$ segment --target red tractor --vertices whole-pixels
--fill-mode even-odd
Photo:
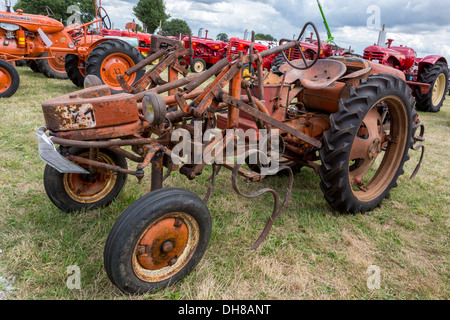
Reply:
[[[395,68],[405,73],[407,82],[413,90],[413,94],[416,100],[416,107],[419,111],[434,112],[438,112],[443,104],[448,88],[449,73],[447,60],[443,57],[438,55],[430,55],[423,58],[418,58],[414,49],[402,45],[398,46],[392,46],[393,39],[388,39],[386,44],[385,42],[386,36],[385,25],[380,33],[378,43],[368,47],[364,51],[364,59]]]
[[[186,56],[181,64],[184,65],[190,65],[191,71],[197,73],[201,72],[207,69],[216,63],[224,57],[226,53],[227,43],[223,41],[215,41],[211,39],[207,38],[208,30],[206,30],[206,34],[204,38],[199,35],[199,37],[192,37],[192,49],[194,50],[194,54],[192,57]],[[185,36],[182,40],[186,49],[190,48],[190,43],[189,36]]]

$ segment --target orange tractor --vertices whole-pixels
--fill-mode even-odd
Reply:
[[[85,89],[44,102],[42,108],[46,124],[37,131],[40,157],[47,163],[44,173],[44,187],[51,201],[62,210],[71,211],[107,205],[119,197],[129,175],[143,180],[146,168],[151,167],[151,191],[129,206],[116,221],[106,241],[104,259],[106,272],[112,283],[125,293],[142,293],[166,288],[190,273],[205,253],[211,234],[212,220],[207,204],[213,190],[215,178],[221,168],[230,169],[233,189],[241,196],[255,199],[265,193],[273,194],[274,201],[272,215],[252,248],[257,249],[269,232],[275,219],[285,210],[293,188],[294,170],[307,166],[319,174],[324,197],[331,207],[340,212],[364,213],[379,207],[395,186],[412,149],[420,150],[424,130],[414,109],[414,99],[401,71],[354,57],[338,57],[308,60],[303,55],[300,40],[305,31],[305,26],[298,39],[261,52],[239,53],[224,58],[205,71],[187,76],[186,71],[179,63],[184,56],[193,54],[192,47],[188,49],[157,36],[151,37],[152,48],[150,56],[118,78],[128,76],[159,58],[158,63],[146,73],[139,82],[131,86],[123,85],[124,93],[111,95],[111,89],[95,77],[88,76]],[[174,170],[192,180],[199,177],[208,165],[212,165],[209,188],[203,198],[181,188],[163,188],[164,181]],[[281,171],[289,173],[283,199],[275,189],[265,188],[251,194],[243,193],[239,187],[239,176],[250,182],[258,182],[269,174],[274,175]],[[263,70],[263,59],[279,52],[286,58],[286,52],[296,47],[301,54],[301,59],[286,62],[280,69],[282,77]],[[242,77],[244,65],[256,63],[256,73],[248,79]],[[136,169],[127,167],[129,161],[137,163]],[[161,74],[166,69],[169,76],[162,81]]]
[[[111,39],[105,38],[98,32],[100,24],[109,28],[111,24],[109,17],[101,6],[96,7],[97,17],[94,21],[82,25],[76,24],[65,27],[62,23],[47,16],[24,14],[21,9],[16,12],[0,12],[0,97],[10,97],[15,93],[19,86],[20,81],[18,71],[11,65],[16,61],[25,60],[35,62],[41,71],[48,77],[61,78],[69,77],[75,85],[82,87],[86,74],[92,74],[96,75],[115,92],[122,90],[115,77],[141,61],[143,57],[137,49],[129,44],[118,39]],[[143,71],[126,78],[130,85],[143,75]],[[96,24],[97,30],[93,28]]]

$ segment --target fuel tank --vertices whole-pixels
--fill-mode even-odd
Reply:
[[[23,14],[22,12],[12,13],[4,12],[0,12],[0,23],[16,24],[21,26],[25,29],[31,32],[37,32],[39,28],[46,33],[53,33],[62,31],[64,29],[64,25],[60,22],[54,19],[44,16],[39,15]]]

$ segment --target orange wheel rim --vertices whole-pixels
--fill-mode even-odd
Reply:
[[[158,282],[171,277],[185,267],[192,257],[199,243],[199,227],[195,219],[191,216],[185,213],[179,212],[175,212],[166,215],[151,224],[143,233],[135,248],[132,259],[132,264],[135,274],[142,280],[148,282]]]
[[[105,84],[114,90],[121,90],[121,86],[117,80],[117,75],[123,75],[125,80],[129,85],[133,84],[136,78],[136,74],[129,76],[125,74],[125,71],[135,65],[133,60],[125,54],[119,53],[114,53],[105,58],[102,63],[100,71],[101,71],[101,78]]]
[[[101,168],[96,168],[96,174],[82,174],[68,173],[64,174],[63,182],[66,193],[74,200],[81,203],[93,203],[102,199],[112,191],[118,176],[109,170]],[[108,156],[106,154],[100,153],[98,157],[98,161],[104,163],[114,165],[113,160]],[[89,152],[86,152],[79,155],[80,157],[89,158]],[[78,164],[78,165],[87,169],[88,166],[83,164]]]
[[[54,58],[49,58],[48,61],[49,66],[55,71],[59,73],[66,73],[65,68],[65,59],[66,53],[56,53],[52,56],[54,56]]]
[[[12,83],[12,78],[9,72],[5,69],[0,67],[0,93],[6,92],[10,87]]]

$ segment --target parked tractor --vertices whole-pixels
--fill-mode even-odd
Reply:
[[[83,86],[84,79],[87,74],[93,74],[99,77],[103,83],[108,84],[114,92],[120,91],[121,87],[116,81],[117,76],[144,59],[139,51],[129,44],[118,39],[110,39],[102,37],[96,30],[88,30],[92,27],[101,24],[110,28],[111,23],[108,15],[100,5],[97,11],[98,18],[91,22],[82,25],[76,24],[65,27],[62,23],[47,16],[24,14],[21,9],[16,12],[0,12],[0,97],[11,97],[19,87],[20,81],[18,71],[10,67],[14,61],[28,60],[36,62],[36,67],[49,77],[62,78],[68,77],[78,88]],[[130,85],[143,76],[144,70],[126,79]]]
[[[204,255],[210,239],[212,222],[207,203],[213,192],[216,177],[220,169],[230,169],[232,187],[241,196],[254,199],[266,193],[272,194],[275,201],[272,215],[252,247],[256,250],[270,231],[274,221],[283,213],[291,195],[295,170],[302,166],[311,168],[320,176],[323,195],[331,207],[340,212],[364,213],[379,207],[396,184],[411,149],[420,150],[424,129],[414,108],[414,101],[402,71],[354,57],[342,57],[289,60],[281,67],[282,77],[263,70],[263,59],[296,48],[302,53],[301,38],[310,22],[306,24],[298,39],[261,52],[244,55],[242,51],[224,58],[205,71],[187,76],[179,62],[184,56],[193,54],[192,48],[187,49],[153,36],[151,55],[124,74],[129,75],[159,58],[158,63],[145,74],[139,83],[122,88],[127,92],[111,96],[111,89],[90,75],[85,89],[44,102],[42,108],[46,124],[37,131],[41,158],[47,163],[44,173],[44,187],[51,201],[60,209],[68,212],[108,205],[120,196],[129,174],[143,180],[146,167],[151,167],[151,191],[129,206],[116,221],[106,241],[103,258],[106,272],[112,283],[125,293],[134,294],[159,290],[173,284],[191,272]],[[203,198],[182,188],[163,188],[164,181],[174,170],[190,180],[198,178],[211,165],[210,186]],[[276,190],[267,187],[251,194],[243,193],[239,186],[239,179],[255,182],[280,172],[286,172],[289,178],[282,199]],[[256,63],[255,79],[245,80],[242,75],[244,66]],[[161,73],[167,69],[169,81],[161,81]],[[136,169],[128,167],[127,160],[137,163]],[[417,174],[420,162],[413,174]],[[239,135],[251,131],[250,135]]]
[[[447,92],[449,88],[448,82],[449,80],[449,72],[447,60],[443,57],[438,55],[431,55],[424,58],[418,58],[414,49],[402,45],[398,46],[392,46],[394,39],[388,39],[385,44],[386,35],[385,25],[379,35],[378,43],[368,47],[364,51],[364,59],[382,64],[402,71],[405,75],[407,82],[413,90],[413,94],[416,100],[416,107],[418,111],[434,112],[438,112],[443,104]]]
[[[206,30],[205,37],[202,37],[199,30],[198,37],[191,37],[191,41],[189,36],[184,36],[182,40],[185,48],[190,48],[192,39],[192,47],[194,51],[194,55],[192,57],[186,56],[182,62],[181,61],[182,65],[186,65],[190,66],[191,71],[197,73],[204,71],[222,59],[223,59],[226,53],[227,43],[223,41],[217,41],[208,38],[208,30]]]

